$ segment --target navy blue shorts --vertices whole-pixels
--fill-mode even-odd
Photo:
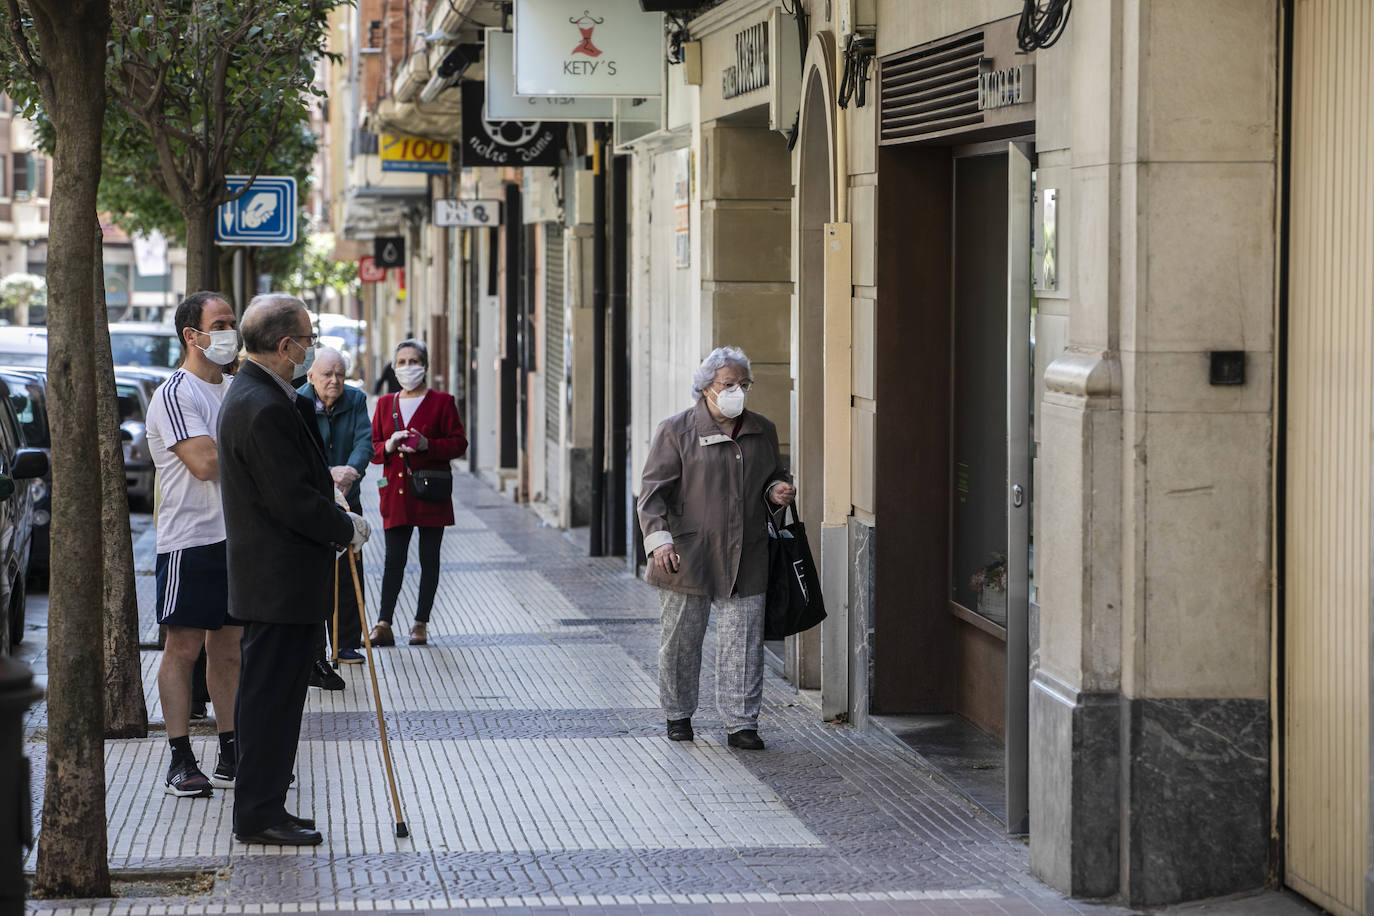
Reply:
[[[158,554],[156,560],[156,605],[159,624],[210,630],[217,630],[225,626],[242,626],[241,622],[230,616],[228,610],[227,558],[226,542],[221,542]]]

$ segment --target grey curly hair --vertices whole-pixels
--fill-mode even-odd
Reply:
[[[751,364],[749,359],[742,350],[736,347],[725,346],[716,348],[708,354],[692,375],[692,397],[694,401],[700,399],[704,390],[711,384],[719,370],[728,366],[734,366],[742,369],[748,379],[752,380]]]
[[[393,360],[400,350],[406,348],[411,348],[416,350],[419,355],[422,364],[426,369],[428,366],[428,350],[426,344],[422,341],[417,339],[411,338],[402,341],[396,345],[393,351]]]

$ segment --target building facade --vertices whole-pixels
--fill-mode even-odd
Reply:
[[[473,444],[468,465],[560,526],[589,530],[589,549],[641,560],[631,507],[656,423],[688,405],[691,369],[716,345],[740,345],[755,363],[750,406],[776,421],[818,557],[829,617],[819,628],[769,648],[774,663],[798,688],[818,690],[822,717],[892,734],[940,765],[950,747],[976,752],[977,768],[950,767],[950,777],[1012,832],[1028,835],[1034,874],[1065,892],[1146,906],[1284,883],[1335,913],[1370,912],[1370,392],[1374,389],[1368,268],[1372,155],[1358,69],[1374,41],[1374,14],[1356,0],[1077,3],[1060,34],[1018,35],[1022,0],[741,0],[683,5],[666,17],[663,92],[656,105],[600,121],[560,122],[557,166],[462,168],[422,177],[382,174],[374,142],[382,132],[463,142],[461,84],[489,77],[485,30],[512,26],[487,4],[366,1],[345,15],[359,44],[337,116],[352,144],[332,167],[342,230],[360,255],[375,235],[406,238],[405,286],[394,272],[366,292],[376,355],[410,334],[445,354],[441,385],[461,394]],[[436,226],[436,199],[499,202],[499,226]]]

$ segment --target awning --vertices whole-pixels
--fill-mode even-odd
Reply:
[[[369,116],[368,129],[375,133],[409,136],[425,139],[452,142],[462,142],[460,93],[456,87],[442,91],[433,102],[402,102],[389,98],[378,103],[377,110]]]

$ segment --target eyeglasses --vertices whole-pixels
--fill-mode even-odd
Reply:
[[[754,383],[752,380],[744,380],[733,385],[728,384],[721,382],[713,382],[712,387],[718,392],[724,392],[738,389],[747,393],[753,387]]]
[[[311,335],[288,335],[288,338],[297,342],[303,339],[307,340],[308,342],[303,348],[317,347],[319,344],[319,338],[313,334]]]

